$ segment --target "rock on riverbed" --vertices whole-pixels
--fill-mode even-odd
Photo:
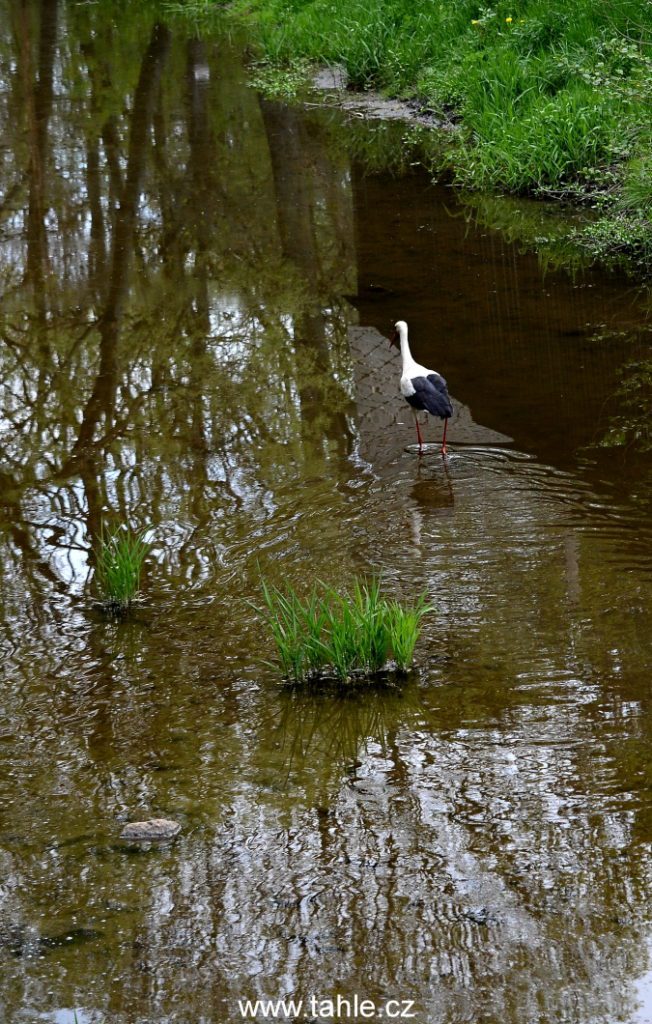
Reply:
[[[153,841],[170,839],[176,836],[181,830],[181,825],[173,820],[165,819],[152,819],[148,820],[128,823],[122,830],[120,838],[133,841]]]

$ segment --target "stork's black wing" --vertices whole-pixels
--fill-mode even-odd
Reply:
[[[453,408],[446,387],[445,379],[437,375],[432,374],[427,377],[418,377],[412,378],[411,382],[415,390],[415,395],[408,398],[408,402],[417,408],[421,408],[443,419],[447,419],[453,415]]]
[[[432,383],[434,387],[448,397],[446,380],[439,374],[433,372],[427,376],[427,380]]]

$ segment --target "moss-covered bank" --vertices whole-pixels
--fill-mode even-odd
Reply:
[[[228,6],[228,16],[246,24],[268,61],[276,65],[291,65],[300,59],[345,66],[351,84],[361,89],[377,87],[395,96],[416,96],[438,116],[456,124],[444,157],[456,183],[468,188],[540,195],[589,204],[600,210],[600,218],[578,236],[577,243],[598,259],[624,259],[645,275],[652,269],[652,10],[647,0],[527,0],[480,3],[476,0],[253,0],[236,0]],[[221,9],[217,0],[189,0],[182,6],[187,13],[208,13]]]

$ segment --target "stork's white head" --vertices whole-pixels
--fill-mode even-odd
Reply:
[[[390,344],[398,348],[400,344],[401,339],[407,338],[407,324],[404,320],[395,321],[393,334],[390,340]]]

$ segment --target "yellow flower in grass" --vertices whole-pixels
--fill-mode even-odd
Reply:
[[[472,25],[477,25],[481,22],[477,19],[472,19],[471,22]]]
[[[513,20],[512,16],[509,16],[505,18],[506,23],[512,23]]]

